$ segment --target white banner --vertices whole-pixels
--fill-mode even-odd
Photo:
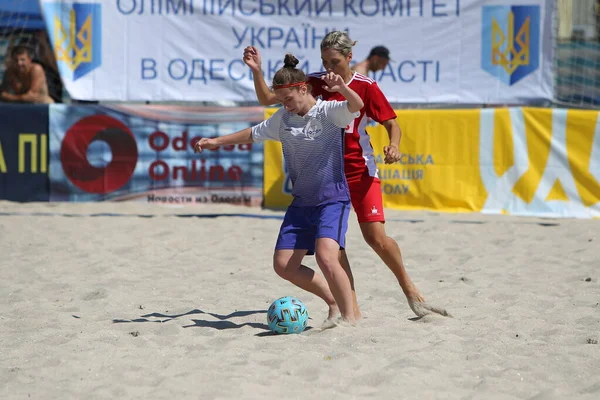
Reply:
[[[297,56],[305,72],[322,71],[319,42],[330,30],[346,30],[352,39],[358,41],[353,52],[353,61],[363,61],[373,46],[384,45],[389,49],[391,60],[384,70],[372,74],[390,101],[400,103],[503,103],[518,104],[553,98],[553,0],[176,0],[40,0],[64,84],[72,98],[83,100],[118,101],[256,101],[250,69],[242,61],[243,47],[254,44],[262,54],[264,75],[269,84],[287,52]]]

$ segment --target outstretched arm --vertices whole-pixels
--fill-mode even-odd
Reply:
[[[195,144],[194,149],[194,153],[199,153],[206,149],[206,150],[210,150],[222,146],[253,143],[252,128],[246,128],[242,130],[235,133],[215,138],[202,138]]]
[[[278,102],[274,93],[270,89],[263,76],[261,68],[261,56],[255,46],[249,46],[244,49],[243,61],[248,65],[252,72],[254,85],[258,100],[261,105],[267,106],[277,104]]]

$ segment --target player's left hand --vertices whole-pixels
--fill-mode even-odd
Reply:
[[[256,47],[252,46],[247,46],[244,50],[243,56],[243,60],[246,65],[248,65],[251,70],[256,71],[260,71],[261,67],[261,56]]]
[[[388,146],[384,146],[383,150],[384,156],[384,160],[385,164],[391,164],[400,160],[400,152],[397,146],[395,145],[390,145]]]
[[[215,138],[200,138],[202,139],[198,140],[194,146],[194,152],[196,153],[200,153],[204,150],[209,150],[217,148],[218,146],[215,142]]]
[[[346,86],[344,81],[342,77],[332,72],[328,72],[327,74],[323,75],[321,79],[324,80],[327,85],[323,85],[324,89],[329,92],[338,92],[342,90]]]

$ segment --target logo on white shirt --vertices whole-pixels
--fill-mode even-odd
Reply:
[[[305,140],[313,140],[318,137],[323,133],[323,128],[321,122],[317,120],[310,120],[304,129],[304,133],[306,137]]]

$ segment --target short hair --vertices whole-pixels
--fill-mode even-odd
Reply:
[[[371,49],[371,50],[368,57],[369,58],[373,56],[378,56],[385,59],[390,59],[389,52],[390,54],[389,49],[384,46],[376,46]]]
[[[11,57],[15,57],[22,54],[26,54],[32,59],[33,59],[35,54],[33,48],[21,44],[16,46],[11,50]]]

